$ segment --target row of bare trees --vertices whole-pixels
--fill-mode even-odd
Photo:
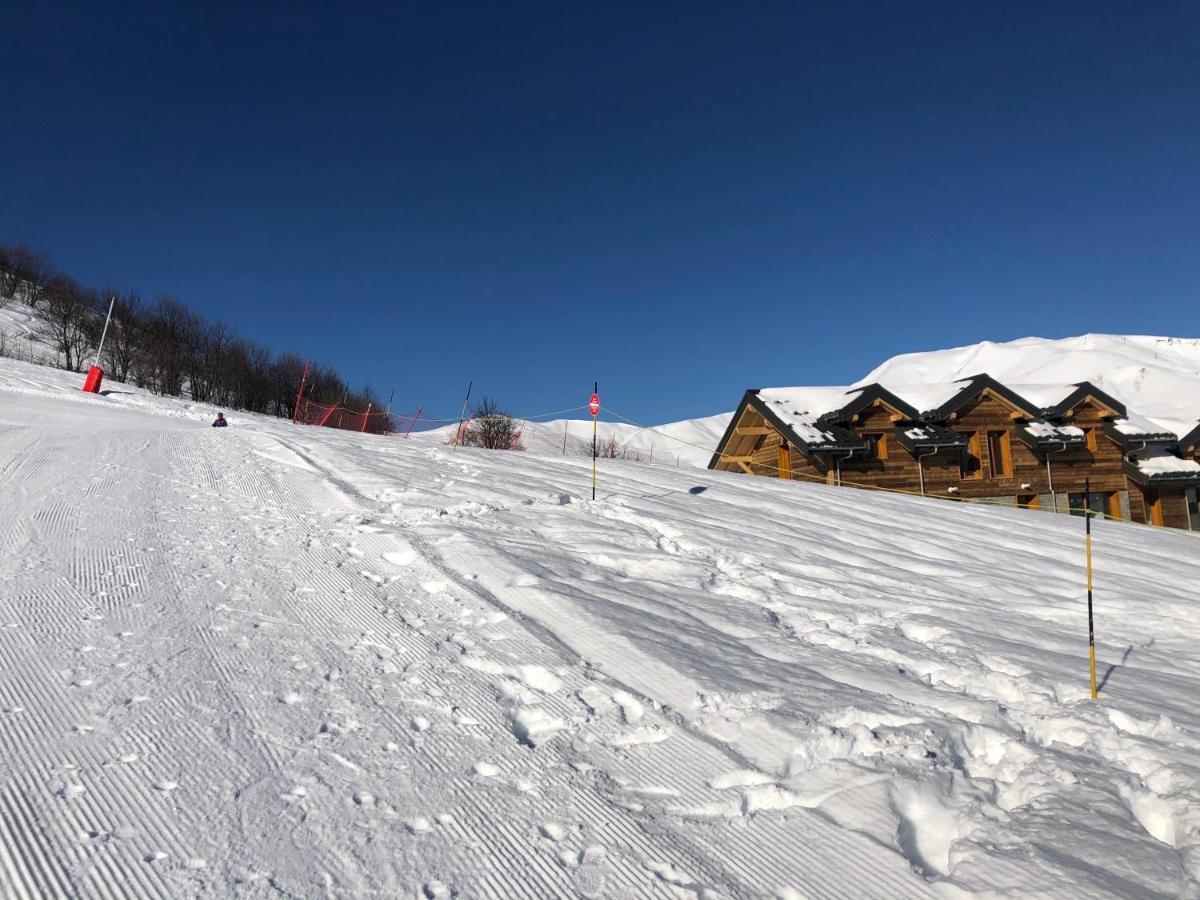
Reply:
[[[197,402],[291,418],[305,362],[295,353],[274,354],[258,342],[237,336],[226,323],[207,320],[178,299],[165,293],[145,302],[137,293],[83,287],[68,275],[57,272],[44,255],[21,244],[0,246],[0,306],[17,299],[26,302],[40,319],[61,367],[75,372],[90,363],[100,338],[110,299],[116,298],[101,362],[110,380],[133,384],[166,396],[187,396]],[[310,369],[304,396],[317,403],[337,403],[358,410],[381,405],[368,388],[353,392],[333,368],[318,367]],[[382,416],[369,430],[385,429]]]

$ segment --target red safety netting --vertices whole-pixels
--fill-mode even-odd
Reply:
[[[298,423],[376,434],[389,434],[401,430],[401,425],[407,425],[407,417],[396,416],[382,411],[375,411],[369,408],[363,411],[356,411],[337,404],[323,404],[301,397],[299,401],[294,420]]]

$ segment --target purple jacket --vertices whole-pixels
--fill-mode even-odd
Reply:
[[[218,416],[214,422],[212,423],[212,427],[227,427],[228,423],[225,419],[222,414],[218,414]]]

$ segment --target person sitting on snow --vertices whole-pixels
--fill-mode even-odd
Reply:
[[[227,427],[228,423],[224,417],[223,412],[218,412],[216,420],[212,423],[212,427]]]

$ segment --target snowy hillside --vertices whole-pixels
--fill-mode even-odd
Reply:
[[[1196,896],[1200,889],[1200,658],[1196,637],[1200,556],[1197,537],[1122,523],[1097,522],[1095,584],[1101,701],[1089,699],[1081,520],[702,471],[600,460],[600,499],[589,501],[589,459],[498,453],[319,429],[235,413],[225,431],[208,428],[208,410],[130,390],[87,397],[71,374],[0,359],[0,897],[391,896],[1024,897]]]
[[[615,441],[617,449],[628,458],[655,465],[706,467],[728,424],[731,412],[712,416],[655,426],[651,429],[618,422],[602,421],[597,426],[599,443]],[[522,446],[532,454],[554,456],[591,456],[593,425],[591,420],[557,419],[546,422],[532,421],[521,422]],[[425,443],[444,444],[452,440],[458,426],[448,426],[431,431],[413,434],[413,438]]]
[[[890,389],[902,390],[904,386],[943,383],[985,372],[1005,384],[1028,385],[1089,381],[1126,404],[1131,413],[1143,415],[1182,435],[1200,423],[1200,339],[1090,334],[1057,340],[1029,338],[1003,343],[986,342],[959,348],[901,355],[884,362],[856,384],[863,385],[879,382]]]

